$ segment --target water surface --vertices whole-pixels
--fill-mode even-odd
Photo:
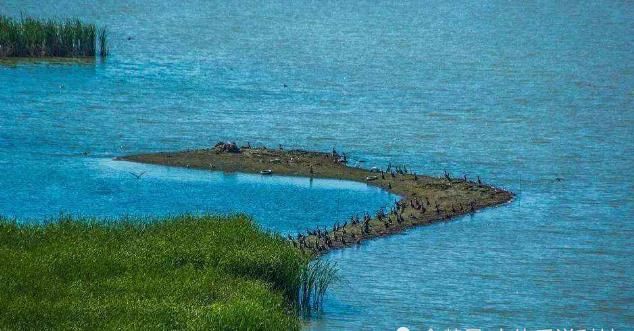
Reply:
[[[443,170],[481,178],[519,193],[514,203],[453,222],[418,229],[326,256],[340,264],[344,280],[330,293],[324,313],[307,326],[314,329],[393,329],[404,324],[415,330],[455,328],[631,328],[634,324],[633,175],[634,147],[634,5],[629,1],[429,2],[251,1],[228,2],[106,1],[99,2],[8,0],[0,2],[0,13],[16,15],[21,11],[44,17],[72,15],[110,27],[112,54],[105,62],[72,65],[20,63],[0,69],[0,213],[26,219],[66,212],[105,215],[192,212],[249,212],[263,225],[283,232],[330,223],[340,216],[377,208],[394,198],[382,192],[346,184],[343,190],[300,182],[111,163],[109,159],[120,154],[205,147],[221,139],[319,150],[342,149],[369,167],[402,162],[420,172],[441,175]],[[126,172],[143,169],[148,173],[139,181]]]

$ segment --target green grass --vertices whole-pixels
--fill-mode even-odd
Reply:
[[[155,220],[137,219],[107,222],[102,220],[62,218],[43,225],[22,225],[0,218],[0,329],[148,329],[287,330],[300,328],[302,322],[298,317],[302,299],[314,304],[316,299],[301,295],[305,278],[319,279],[306,256],[278,235],[264,232],[246,216],[179,216]],[[309,290],[319,295],[328,287],[318,288],[312,283]],[[308,278],[305,270],[313,270]]]
[[[105,29],[99,29],[93,24],[84,23],[77,19],[57,20],[46,20],[24,17],[17,19],[5,16],[0,16],[0,57],[91,57],[99,53],[102,57],[109,53],[107,42],[107,33]]]
[[[305,315],[309,315],[313,312],[321,309],[326,291],[332,283],[339,281],[338,270],[335,264],[322,260],[315,260],[305,266],[300,276],[300,285],[298,297],[298,305],[301,311]]]

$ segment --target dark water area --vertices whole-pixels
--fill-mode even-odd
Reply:
[[[111,56],[104,61],[71,63],[18,61],[0,64],[0,214],[28,222],[65,213],[99,216],[160,215],[184,212],[247,212],[266,228],[287,233],[341,221],[352,214],[375,210],[397,198],[366,185],[344,182],[213,173],[111,161],[121,154],[206,147],[220,140],[320,150],[342,149],[366,167],[403,163],[421,173],[440,175],[445,169],[457,175],[481,176],[485,181],[517,192],[514,203],[449,222],[417,229],[324,256],[338,263],[343,279],[329,293],[323,313],[306,324],[308,329],[395,329],[402,325],[414,330],[457,328],[611,328],[622,330],[634,327],[634,177],[631,172],[634,156],[634,5],[628,1],[428,2],[230,2],[103,1],[98,2],[2,0],[0,14],[19,15],[20,11],[39,17],[74,16],[110,28]],[[140,180],[129,174],[145,172]]]

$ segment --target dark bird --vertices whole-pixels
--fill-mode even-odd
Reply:
[[[448,173],[445,169],[444,173],[444,177],[449,181],[451,181],[451,177],[449,173],[449,171]]]
[[[147,172],[143,171],[139,173],[138,174],[133,172],[128,172],[132,175],[137,179],[139,179]]]

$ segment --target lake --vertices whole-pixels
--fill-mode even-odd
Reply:
[[[368,167],[403,163],[416,172],[441,176],[444,170],[508,188],[518,194],[513,203],[450,222],[415,229],[324,256],[338,264],[343,278],[329,293],[323,313],[308,321],[309,330],[394,329],[403,326],[418,330],[474,327],[483,329],[596,328],[628,329],[634,326],[634,175],[634,4],[626,1],[430,2],[250,1],[193,1],[181,3],[154,0],[82,2],[70,1],[2,0],[0,14],[54,17],[76,16],[110,28],[111,57],[87,63],[2,62],[0,70],[0,214],[28,222],[65,213],[104,216],[247,212],[266,228],[289,233],[345,220],[350,215],[378,209],[397,198],[367,185],[333,181],[204,172],[111,161],[116,155],[207,147],[220,140],[329,151],[334,147]]]

